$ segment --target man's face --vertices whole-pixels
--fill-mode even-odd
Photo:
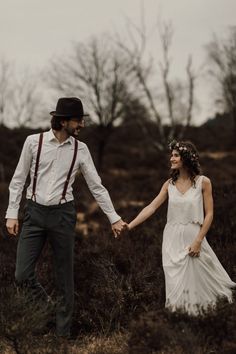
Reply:
[[[62,122],[63,129],[66,131],[69,136],[73,136],[73,137],[77,138],[81,129],[84,128],[85,123],[83,118],[71,118],[68,120],[66,120]]]

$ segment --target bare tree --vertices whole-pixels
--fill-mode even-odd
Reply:
[[[12,67],[9,61],[8,62],[5,58],[1,57],[0,60],[0,124],[4,124],[5,122],[5,118],[7,107],[7,103],[9,99],[10,93],[11,95],[11,90],[12,74]]]
[[[215,80],[218,86],[216,101],[223,109],[227,113],[231,116],[234,123],[234,129],[236,134],[236,27],[232,27],[229,31],[228,36],[224,39],[222,38],[220,39],[214,36],[211,42],[206,46],[208,57],[210,61],[210,68],[209,70],[210,74]]]
[[[36,122],[40,122],[42,118],[42,95],[39,85],[39,81],[37,77],[28,71],[26,70],[16,74],[14,68],[13,64],[5,59],[1,58],[0,61],[0,123],[2,124],[16,126],[20,127],[33,124]]]
[[[11,116],[15,124],[17,124],[19,127],[33,125],[38,125],[43,122],[43,98],[41,90],[39,81],[37,77],[36,77],[25,69],[15,82],[14,88],[12,88],[11,112]]]
[[[108,38],[93,38],[87,43],[74,43],[71,56],[61,59],[55,59],[49,70],[50,84],[58,93],[68,95],[76,95],[82,98],[91,113],[91,119],[93,123],[97,125],[99,137],[98,148],[98,168],[101,169],[104,154],[104,150],[112,131],[114,125],[122,121],[124,110],[124,101],[127,96],[126,74],[127,70],[124,62],[120,56],[120,54],[114,47]]]
[[[144,16],[142,15],[140,27],[133,23],[128,18],[127,27],[129,42],[125,41],[118,36],[117,37],[118,46],[123,50],[129,63],[130,72],[132,73],[135,84],[132,86],[139,89],[139,96],[142,102],[146,105],[151,119],[156,125],[158,133],[158,137],[153,135],[147,125],[143,126],[144,132],[149,135],[152,140],[153,145],[159,150],[165,149],[167,141],[175,137],[179,138],[184,136],[185,129],[191,124],[194,101],[194,91],[196,75],[193,70],[191,57],[189,57],[186,69],[186,74],[187,78],[186,82],[174,80],[170,79],[171,64],[170,51],[173,38],[173,26],[169,23],[165,23],[155,27],[158,32],[158,39],[160,42],[163,56],[156,65],[151,57],[147,58],[146,52],[148,37]],[[167,124],[170,129],[165,129]],[[176,128],[181,125],[181,129]]]

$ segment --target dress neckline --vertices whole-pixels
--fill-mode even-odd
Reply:
[[[189,192],[193,187],[193,185],[190,185],[192,186],[188,188],[184,193],[179,190],[176,185],[175,183],[174,186],[179,193],[183,196],[185,196],[185,194]],[[196,178],[198,179],[195,179],[196,185],[198,181],[202,176],[201,175]]]

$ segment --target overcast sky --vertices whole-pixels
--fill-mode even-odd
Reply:
[[[45,67],[54,55],[63,55],[68,52],[72,41],[85,41],[92,35],[116,32],[125,33],[124,19],[126,15],[135,22],[139,24],[141,0],[4,0],[0,0],[0,55],[15,61],[17,67],[27,66],[34,70]],[[213,32],[219,36],[225,34],[228,27],[236,24],[236,0],[144,0],[147,24],[153,24],[160,15],[163,20],[171,20],[175,30],[172,54],[173,59],[175,63],[173,67],[176,76],[181,75],[189,54],[193,55],[195,67],[199,68],[206,59],[204,46],[212,37]],[[206,90],[206,85],[201,81],[197,92],[201,107],[199,114],[201,120],[214,113],[210,97],[210,90]],[[154,39],[150,44],[150,51],[156,51]]]

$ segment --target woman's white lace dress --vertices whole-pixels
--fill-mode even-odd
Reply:
[[[181,308],[191,314],[197,314],[201,307],[205,308],[209,305],[214,305],[218,296],[225,296],[231,303],[232,299],[232,289],[236,284],[232,281],[223,267],[205,238],[202,242],[200,256],[195,258],[188,255],[188,247],[195,239],[203,222],[204,218],[202,187],[202,181],[205,176],[199,176],[196,182],[196,185],[187,190],[184,194],[179,191],[176,186],[170,182],[168,188],[169,201],[168,204],[167,223],[164,230],[162,250],[162,255],[166,286],[166,307],[174,310]]]

